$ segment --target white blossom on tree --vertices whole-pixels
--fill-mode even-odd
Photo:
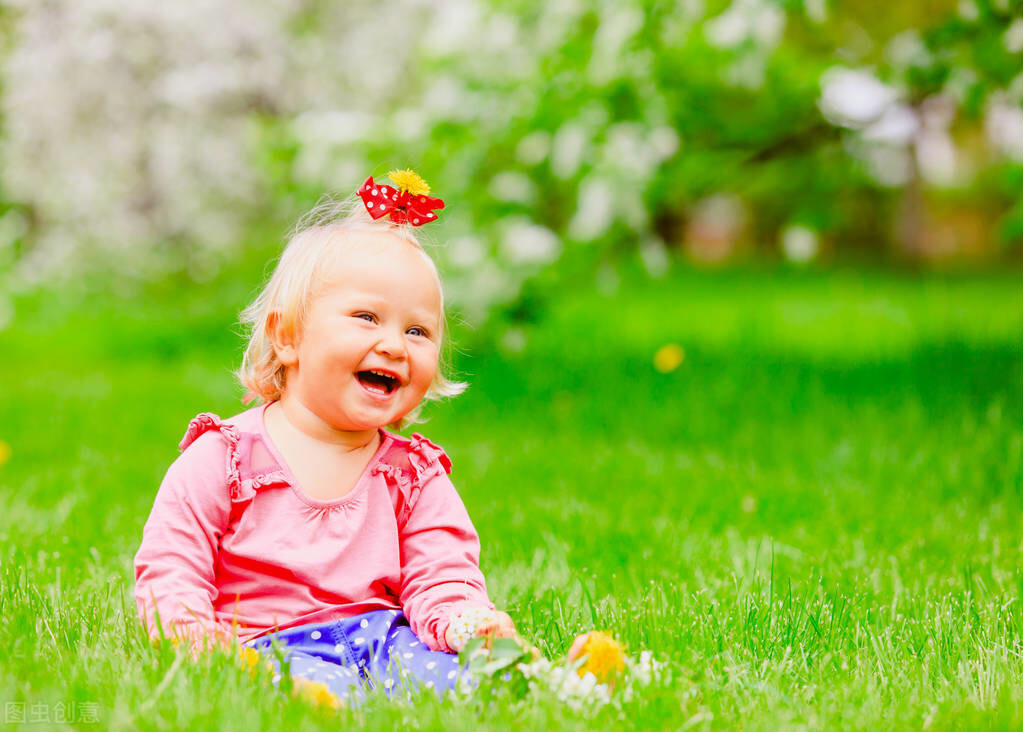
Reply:
[[[18,265],[18,275],[29,282],[96,269],[113,269],[146,276],[183,259],[201,269],[215,252],[235,242],[238,205],[260,197],[259,181],[251,173],[246,147],[247,121],[253,113],[280,109],[287,95],[287,41],[280,29],[288,16],[288,3],[255,4],[228,0],[179,0],[173,3],[136,3],[113,0],[22,0],[16,4],[16,43],[3,64],[3,176],[6,189],[29,207],[37,229],[33,245]]]

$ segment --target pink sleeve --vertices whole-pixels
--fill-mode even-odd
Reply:
[[[402,561],[402,572],[400,600],[413,631],[432,649],[450,651],[445,641],[445,634],[451,618],[469,606],[494,608],[487,595],[484,578],[479,566],[479,539],[463,504],[449,478],[442,471],[425,481],[417,502],[408,517],[399,538]]]
[[[212,604],[217,595],[214,570],[220,539],[229,522],[231,506],[226,467],[228,450],[222,437],[215,433],[201,436],[169,468],[157,494],[152,510],[144,528],[141,545],[135,557],[135,596],[140,616],[151,638],[159,638],[160,630],[155,616],[158,611],[164,637],[185,637],[195,645],[210,637],[221,639],[231,630],[216,622]]]

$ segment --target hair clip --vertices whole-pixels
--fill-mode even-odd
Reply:
[[[408,223],[414,226],[418,226],[436,219],[435,209],[444,209],[444,203],[440,198],[429,197],[430,187],[420,176],[410,169],[390,171],[387,176],[397,185],[397,189],[390,186],[375,183],[372,176],[368,177],[364,183],[357,191],[372,219],[378,219],[389,214],[392,221],[399,224]]]

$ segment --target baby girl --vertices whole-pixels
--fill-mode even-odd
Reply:
[[[478,562],[480,546],[476,531],[449,477],[451,463],[442,449],[417,433],[407,438],[392,432],[415,418],[423,401],[457,394],[465,387],[445,377],[440,358],[445,335],[443,292],[435,265],[419,243],[412,227],[434,220],[443,204],[411,170],[390,173],[397,189],[366,180],[347,215],[321,216],[291,237],[266,287],[242,315],[251,332],[240,371],[241,381],[262,404],[225,420],[207,412],[193,419],[160,487],[135,560],[136,600],[150,636],[185,639],[197,649],[235,639],[272,657],[270,643],[283,648],[291,676],[324,684],[341,698],[364,688],[452,688],[460,674],[456,653],[474,634],[515,635],[510,616],[493,609]]]

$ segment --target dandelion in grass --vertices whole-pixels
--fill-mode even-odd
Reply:
[[[0,440],[0,466],[2,466],[9,461],[12,452],[10,446],[6,441]]]
[[[658,372],[666,374],[675,370],[681,365],[684,360],[685,356],[684,350],[678,344],[672,343],[668,343],[659,348],[654,355],[653,362],[654,367]]]
[[[623,647],[608,633],[596,631],[588,633],[581,637],[583,641],[579,649],[579,656],[584,661],[577,670],[578,676],[583,676],[587,673],[591,673],[600,683],[612,683],[626,668],[626,655]],[[570,651],[569,658],[573,658]]]
[[[467,695],[485,693],[492,687],[502,687],[523,703],[546,697],[557,701],[580,713],[592,713],[609,704],[620,704],[630,700],[644,688],[665,674],[665,664],[655,660],[649,651],[643,651],[637,660],[629,657],[624,647],[608,632],[591,632],[578,636],[564,659],[553,661],[541,656],[537,649],[520,637],[498,639],[489,645],[484,638],[475,638],[465,646],[460,658],[475,683],[463,683],[461,690]]]
[[[273,668],[269,660],[262,654],[253,648],[249,647],[242,647],[239,651],[239,661],[242,668],[249,672],[250,676],[255,676],[261,668],[269,670]]]
[[[316,706],[321,706],[336,710],[341,708],[342,702],[340,698],[332,692],[325,683],[299,678],[294,678],[294,696]]]
[[[253,669],[257,667],[261,656],[259,652],[252,648],[248,647],[241,647],[239,655],[243,669]]]

